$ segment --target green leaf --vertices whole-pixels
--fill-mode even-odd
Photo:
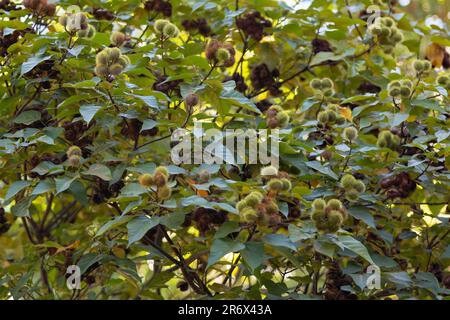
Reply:
[[[214,236],[214,239],[223,238],[227,236],[231,233],[235,232],[239,230],[239,224],[236,222],[232,221],[228,221],[221,225],[220,227],[216,232]]]
[[[87,175],[91,175],[96,176],[100,178],[105,181],[110,181],[112,178],[112,174],[109,168],[104,165],[100,164],[92,164],[87,171],[84,171],[83,174]]]
[[[85,121],[89,124],[92,119],[93,119],[95,115],[101,108],[101,106],[95,105],[83,105],[82,107],[81,105],[79,111]]]
[[[33,110],[28,110],[30,111],[25,111],[21,113],[14,119],[14,123],[20,124],[29,125],[41,119],[41,114],[39,111]]]
[[[14,181],[9,187],[7,193],[5,197],[5,202],[9,201],[10,200],[18,193],[30,185],[31,185],[31,182],[29,181]]]
[[[283,247],[288,248],[292,250],[297,250],[297,246],[285,235],[281,234],[269,234],[265,236],[264,235],[263,241],[268,244],[277,247]]]
[[[331,178],[335,180],[338,180],[338,176],[328,167],[323,166],[319,161],[309,161],[304,163],[309,167],[318,171],[321,173],[326,175]]]
[[[142,239],[147,232],[154,227],[158,225],[160,221],[159,217],[139,216],[128,222],[127,226],[128,232],[128,246]]]
[[[357,206],[359,207],[352,207],[348,209],[348,213],[355,218],[363,221],[368,225],[373,228],[376,229],[376,225],[373,217],[370,213],[370,212],[367,208],[362,206]]]
[[[262,264],[266,258],[265,254],[264,253],[264,248],[263,243],[259,242],[247,242],[245,245],[245,249],[241,251],[242,256],[245,262],[249,265],[252,270],[254,270]]]
[[[128,221],[133,218],[130,216],[118,216],[109,221],[100,228],[99,229],[96,234],[95,237],[98,237],[102,235],[108,231],[116,228],[128,222]]]
[[[72,182],[76,180],[78,178],[77,176],[72,178],[68,177],[58,178],[55,179],[56,189],[56,194],[59,194],[67,190],[71,186]]]
[[[372,264],[375,265],[375,263],[372,259],[368,252],[367,248],[359,241],[350,236],[345,235],[341,235],[339,236],[338,237],[338,244],[339,244],[351,251],[357,254]]]
[[[22,64],[21,71],[21,76],[30,71],[39,64],[44,61],[48,60],[53,56],[49,55],[47,56],[34,56],[29,58],[26,62]]]
[[[207,268],[208,268],[220,260],[225,255],[232,252],[236,252],[240,251],[246,247],[243,243],[227,239],[215,239],[212,243],[210,250],[210,254],[208,260]]]
[[[55,187],[55,185],[53,181],[51,180],[41,180],[36,186],[31,194],[32,195],[39,195],[50,191],[54,189]]]
[[[29,208],[34,198],[32,197],[27,197],[21,200],[17,203],[11,209],[12,214],[17,217],[30,217]]]

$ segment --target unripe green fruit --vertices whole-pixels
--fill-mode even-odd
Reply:
[[[245,202],[248,205],[246,206],[254,207],[259,204],[262,200],[263,199],[263,195],[261,193],[257,192],[252,192],[244,198]]]
[[[117,63],[121,65],[124,69],[130,64],[130,61],[128,57],[124,55],[121,55],[118,60]]]
[[[372,34],[376,35],[380,35],[382,31],[381,28],[382,30],[381,26],[377,25],[373,25],[373,26],[370,30]]]
[[[388,88],[390,89],[394,88],[398,88],[402,86],[401,85],[400,81],[391,81],[393,82],[389,83]]]
[[[267,185],[270,191],[271,190],[277,192],[282,191],[283,189],[283,182],[279,179],[271,179],[268,183]]]
[[[345,128],[343,132],[344,137],[346,140],[353,141],[357,138],[358,134],[358,132],[356,128],[352,127],[347,127],[349,128]]]
[[[112,62],[116,62],[119,58],[121,56],[121,52],[119,48],[113,47],[115,48],[108,48],[106,49],[109,57],[109,61]]]
[[[167,168],[163,166],[160,166],[155,169],[155,174],[158,173],[160,173],[168,178],[169,176],[169,172]]]
[[[106,76],[108,73],[108,69],[106,65],[99,65],[95,67],[95,74],[99,76]]]
[[[285,191],[289,191],[292,187],[291,181],[289,179],[285,178],[281,179],[281,181],[283,185],[283,186],[282,190]]]
[[[381,138],[378,138],[377,142],[377,146],[380,148],[384,148],[388,147],[388,144],[386,140]]]
[[[312,204],[313,209],[317,211],[324,210],[326,205],[326,202],[322,199],[315,199]]]
[[[177,37],[179,34],[179,30],[174,24],[170,23],[169,23],[165,25],[163,29],[163,35],[164,35],[171,38]]]
[[[66,27],[67,24],[68,18],[65,14],[64,16],[60,16],[58,20],[59,23],[65,27]]]
[[[381,27],[381,36],[385,37],[389,37],[391,34],[391,29],[388,27]]]
[[[411,90],[410,88],[406,86],[402,86],[400,89],[400,94],[401,96],[406,98],[410,96],[411,94]]]
[[[342,177],[340,182],[343,187],[343,188],[347,189],[352,188],[355,183],[356,179],[351,175],[349,174],[347,174]]]
[[[424,65],[423,61],[419,60],[415,60],[417,61],[414,61],[413,66],[416,72],[419,73],[423,71],[424,69]]]
[[[166,185],[165,185],[160,188],[158,188],[157,193],[158,198],[161,200],[166,200],[170,198],[172,193],[171,188]]]
[[[395,43],[399,43],[403,42],[404,38],[403,34],[400,32],[398,32],[393,35],[392,34],[392,38]]]
[[[442,75],[438,77],[437,80],[436,80],[439,85],[441,85],[445,86],[449,80],[448,76],[444,75]]]
[[[287,126],[289,123],[289,115],[285,112],[279,112],[276,117],[279,123],[279,127],[283,128]]]
[[[97,66],[106,65],[108,64],[109,56],[106,50],[104,50],[100,52],[96,55],[96,64]]]
[[[237,202],[236,207],[237,211],[240,212],[245,208],[249,206],[248,205],[246,201],[244,200],[240,200],[242,201]]]
[[[342,224],[344,220],[343,216],[341,212],[336,210],[332,210],[328,215],[328,220],[331,226],[336,226],[340,227]]]
[[[407,79],[406,79],[402,81],[401,84],[402,86],[406,86],[407,87],[412,88],[413,84],[411,80]]]
[[[243,221],[248,222],[255,222],[258,218],[258,214],[256,210],[252,208],[248,207],[244,209],[243,209],[241,213],[241,215],[243,219]]]
[[[320,79],[313,79],[310,83],[311,88],[313,88],[315,90],[321,90],[322,88],[322,83]]]
[[[329,78],[325,78],[321,80],[321,88],[324,89],[329,89],[333,87],[333,81]]]
[[[352,202],[357,200],[359,196],[359,193],[354,189],[349,189],[351,190],[347,190],[345,194],[346,198],[348,201],[352,201]]]
[[[68,158],[68,162],[70,166],[75,167],[79,167],[79,166],[81,163],[81,156],[77,155],[72,155]]]
[[[311,219],[316,223],[317,223],[321,221],[325,220],[326,216],[325,212],[322,210],[314,210],[311,215]]]
[[[365,185],[361,180],[357,180],[353,185],[353,187],[358,193],[362,193],[366,190],[366,186]]]
[[[77,146],[71,146],[67,151],[66,153],[68,158],[70,158],[70,157],[75,155],[78,156],[82,156],[82,150]]]
[[[328,114],[328,112],[326,111],[322,111],[320,112],[319,113],[317,119],[320,123],[325,124],[329,121]]]
[[[187,95],[185,99],[185,104],[190,108],[194,107],[195,106],[199,103],[199,98],[197,94],[192,93],[188,95]]]
[[[392,54],[394,50],[394,46],[392,45],[386,45],[382,47],[382,48],[384,52],[384,53],[388,54]]]
[[[332,210],[338,210],[342,208],[342,202],[340,200],[336,199],[332,199],[328,201],[327,206],[328,207]]]
[[[336,121],[337,115],[335,111],[331,110],[327,110],[326,112],[327,114],[328,122],[334,123]]]
[[[219,48],[216,53],[216,57],[219,62],[223,62],[229,59],[230,59],[230,54],[228,50],[224,48]]]
[[[279,212],[279,208],[277,204],[273,201],[270,201],[270,202],[266,204],[266,213],[270,215],[275,214],[277,214]]]
[[[158,33],[160,34],[163,33],[163,30],[166,25],[170,23],[168,20],[163,19],[159,19],[155,21],[154,26],[154,30]]]
[[[392,18],[388,17],[383,17],[381,21],[385,26],[390,27],[394,26],[395,22]]]
[[[153,183],[153,176],[150,174],[143,174],[139,176],[138,180],[140,185],[144,186],[145,187],[150,187]]]
[[[121,32],[117,31],[112,33],[110,39],[112,44],[119,47],[125,42],[126,38],[125,34]]]
[[[400,96],[401,92],[401,89],[396,87],[392,88],[391,88],[388,93],[390,97],[396,97]]]
[[[275,128],[279,127],[280,123],[279,122],[276,118],[268,118],[267,120],[266,118],[267,127],[271,129],[275,129]]]
[[[116,63],[112,65],[109,68],[109,73],[116,76],[120,74],[123,70],[124,69],[122,65],[118,63]]]
[[[336,122],[335,120],[336,124],[340,125],[346,122],[344,121],[346,120],[345,117],[344,117],[340,115],[338,117],[337,115]]]
[[[277,168],[272,166],[270,166],[262,168],[260,174],[266,176],[274,176],[278,174],[278,170]]]
[[[155,172],[154,177],[153,175],[153,180],[154,184],[158,187],[162,187],[167,184],[168,180],[168,177],[162,173],[160,172]]]
[[[335,93],[333,89],[328,89],[324,91],[323,90],[323,95],[326,97],[330,97],[334,95],[334,93]]]

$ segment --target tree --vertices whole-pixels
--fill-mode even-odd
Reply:
[[[223,299],[303,298],[336,299],[448,299],[450,282],[449,264],[449,106],[450,72],[448,27],[426,26],[423,21],[413,21],[395,1],[312,1],[308,8],[296,9],[280,1],[183,1],[179,0],[119,1],[61,1],[1,1],[1,35],[0,220],[0,298],[22,299],[161,299],[213,297]],[[279,167],[260,164],[173,164],[171,152],[178,142],[171,135],[182,128],[188,136],[199,120],[206,129],[268,129],[279,146]]]

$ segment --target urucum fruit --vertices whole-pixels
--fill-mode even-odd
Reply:
[[[317,199],[313,201],[312,206],[311,218],[315,225],[318,230],[323,232],[330,233],[334,233],[340,229],[347,216],[346,210],[341,201],[337,199],[332,199],[327,202],[322,199]]]
[[[341,178],[340,183],[345,193],[346,199],[350,201],[355,201],[358,199],[359,195],[365,191],[366,187],[363,181],[356,179],[353,175],[347,174]]]
[[[436,80],[437,85],[441,86],[448,90],[450,90],[450,75],[448,74],[444,74],[439,76],[438,76]]]
[[[333,81],[329,78],[325,78],[321,79],[315,78],[310,83],[311,88],[313,89],[318,98],[330,97],[334,95],[335,91],[334,90],[334,85]]]
[[[396,23],[391,17],[378,17],[375,21],[369,28],[370,33],[377,37],[378,42],[382,49],[386,54],[392,54],[396,45],[402,42],[404,38],[402,32],[397,28]]]
[[[178,28],[174,24],[167,20],[163,19],[157,19],[154,24],[154,28],[155,32],[161,35],[162,37],[167,38],[173,38],[178,37],[178,36],[180,32]]]
[[[67,13],[59,18],[59,23],[64,26],[65,30],[70,33],[73,34],[81,30],[87,30],[89,27],[88,20],[85,14],[81,12],[77,12],[79,13]]]
[[[235,50],[230,43],[223,43],[215,39],[211,39],[208,43],[205,49],[205,55],[207,59],[211,61],[216,65],[226,67],[231,67],[235,62]]]
[[[340,114],[337,106],[335,105],[330,105],[326,110],[322,111],[319,112],[317,116],[317,121],[323,126],[330,126],[334,124],[342,124],[345,122],[345,118]]]
[[[269,108],[266,113],[266,121],[267,127],[271,129],[280,128],[285,128],[289,123],[290,118],[289,116],[280,106],[274,105]]]
[[[143,186],[147,188],[152,186],[156,187],[157,195],[159,200],[167,200],[171,195],[171,189],[168,184],[169,177],[169,173],[166,167],[162,166],[158,166],[153,174],[145,173],[140,175],[138,179],[139,183]]]
[[[77,32],[77,35],[82,38],[92,39],[95,35],[96,34],[96,30],[95,27],[89,24],[87,29],[82,29]]]
[[[358,135],[358,131],[356,128],[352,127],[348,127],[344,129],[343,134],[344,139],[351,142],[356,140],[354,139],[356,139]]]
[[[72,146],[67,150],[66,154],[68,159],[68,164],[73,167],[79,167],[81,163],[82,157],[82,150],[77,146]]]
[[[432,67],[432,65],[430,61],[426,60],[415,60],[413,63],[413,67],[417,74],[422,74],[431,71]]]
[[[95,73],[99,76],[106,77],[119,75],[129,64],[130,62],[127,56],[121,54],[120,48],[106,48],[97,54],[96,59],[96,64]]]
[[[408,79],[404,79],[406,80],[399,80],[401,81],[396,80],[389,83],[388,88],[389,95],[395,98],[408,98],[411,96],[412,92],[413,83]]]
[[[384,130],[379,133],[377,141],[377,146],[381,148],[388,148],[392,150],[395,150],[399,145],[401,141],[400,142],[400,137],[394,134],[387,130]]]

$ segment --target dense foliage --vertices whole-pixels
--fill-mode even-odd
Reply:
[[[415,21],[394,1],[315,0],[298,10],[276,0],[151,0],[145,1],[61,0],[0,1],[0,204],[0,299],[177,299],[181,298],[248,299],[448,299],[450,286],[449,169],[450,164],[449,121],[450,59],[445,47],[450,45],[448,26],[425,25],[424,21]],[[280,169],[257,164],[175,165],[171,159],[171,133],[180,128],[192,130],[195,121],[203,121],[203,128],[232,129],[281,129],[279,147]],[[80,289],[70,290],[65,283],[74,265],[78,265],[81,277]],[[379,286],[368,286],[369,276],[380,274]]]

